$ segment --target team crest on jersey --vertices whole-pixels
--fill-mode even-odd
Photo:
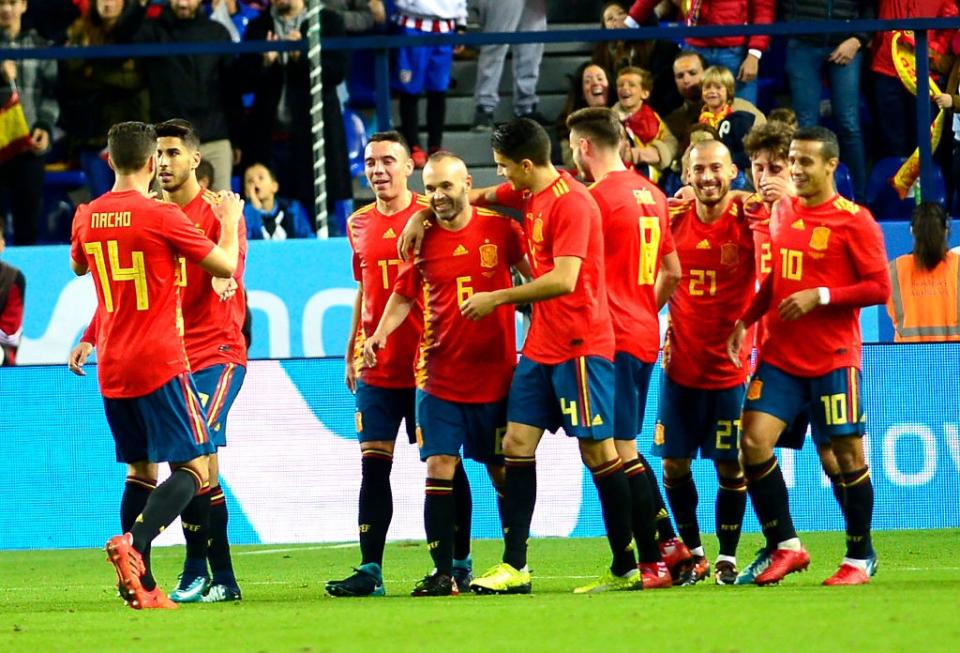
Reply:
[[[759,379],[753,379],[750,383],[748,388],[746,397],[748,400],[755,401],[761,398],[763,386],[763,381]]]
[[[662,423],[658,422],[655,427],[654,444],[660,446],[664,444],[665,440],[665,429]]]
[[[480,263],[481,267],[490,268],[494,268],[498,262],[498,249],[496,245],[487,243],[479,247],[480,259]]]
[[[721,247],[721,265],[731,266],[739,264],[739,246],[735,243],[724,243]]]
[[[543,222],[542,218],[538,216],[533,222],[532,237],[533,241],[538,243],[543,241]]]
[[[827,248],[831,230],[827,227],[823,226],[819,226],[813,229],[809,245],[810,248],[816,250],[826,250]]]
[[[656,203],[652,194],[648,189],[636,189],[632,191],[638,205],[644,206],[645,205],[655,205]]]

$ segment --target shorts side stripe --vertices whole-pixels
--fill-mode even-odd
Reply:
[[[208,426],[214,425],[218,420],[231,384],[235,370],[236,364],[232,363],[228,363],[221,374],[214,393],[214,399],[210,406],[207,415],[207,422]]]
[[[586,357],[578,357],[577,360],[578,371],[577,376],[579,381],[582,409],[582,415],[583,425],[587,427],[591,426],[592,422],[589,388],[589,380],[586,362]]]
[[[859,423],[858,389],[857,369],[851,366],[848,370],[848,396],[850,411],[850,417],[849,422],[853,424]]]
[[[191,392],[186,375],[182,374],[178,377],[184,398],[192,433],[196,444],[203,444],[207,438],[205,422],[203,418],[203,413],[193,392]]]

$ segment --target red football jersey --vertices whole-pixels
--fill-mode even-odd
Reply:
[[[417,387],[444,400],[465,403],[483,403],[497,401],[507,396],[516,359],[515,311],[513,305],[503,305],[481,320],[469,320],[461,315],[460,305],[474,293],[494,291],[512,286],[510,268],[527,254],[522,230],[517,222],[488,210],[474,208],[471,221],[459,231],[452,232],[437,226],[428,229],[415,264],[401,272],[394,291],[408,298],[422,297],[424,326],[417,366]]]
[[[242,218],[238,227],[239,251],[237,270],[234,277],[238,285],[237,293],[230,299],[222,303],[212,287],[212,276],[196,264],[182,258],[178,282],[181,288],[181,301],[184,323],[184,337],[189,364],[194,372],[217,364],[232,363],[245,366],[247,362],[247,350],[242,331],[245,314],[243,276],[247,246],[246,229]],[[219,240],[221,226],[211,207],[200,193],[182,209],[198,231],[215,242]]]
[[[497,203],[522,210],[531,266],[535,277],[543,276],[554,268],[554,258],[562,256],[574,256],[583,260],[576,286],[572,293],[547,300],[533,303],[533,316],[523,350],[525,356],[540,364],[557,364],[583,356],[599,356],[612,361],[614,352],[614,338],[604,277],[602,226],[599,209],[587,189],[564,171],[551,185],[536,194],[516,192],[508,182],[497,188]]]
[[[682,278],[669,303],[670,325],[667,338],[668,351],[666,372],[670,379],[686,387],[706,389],[726,389],[745,383],[750,349],[744,348],[739,369],[730,361],[727,354],[726,341],[736,322],[754,297],[756,290],[753,237],[739,202],[733,201],[718,221],[705,225],[697,216],[695,203],[684,204],[677,212],[671,227],[682,269]]]
[[[103,397],[124,398],[145,396],[188,368],[183,339],[177,280],[178,255],[197,263],[212,251],[214,243],[200,233],[176,205],[146,198],[136,190],[108,193],[77,208],[72,226],[71,258],[91,269],[98,298],[96,318],[97,326],[98,373]]]
[[[886,270],[888,265],[881,229],[868,210],[839,195],[816,207],[803,207],[797,198],[780,202],[770,223],[773,245],[773,284],[770,308],[765,316],[767,335],[760,355],[761,360],[799,377],[815,377],[843,367],[860,367],[862,343],[859,322],[859,308],[827,305],[818,307],[800,319],[782,322],[777,309],[781,301],[800,290],[821,287],[842,287],[856,283],[866,276]]]
[[[771,215],[759,194],[752,194],[744,200],[744,210],[754,238],[755,266],[758,284],[762,284],[772,270],[772,247],[770,235],[770,221]]]
[[[429,207],[429,200],[413,192],[410,206],[395,214],[386,217],[376,207],[375,202],[354,212],[348,220],[348,236],[353,252],[353,271],[363,290],[360,325],[355,339],[354,360],[358,375],[363,382],[373,386],[391,388],[415,388],[414,366],[422,327],[422,314],[419,302],[405,322],[390,336],[390,345],[378,353],[377,367],[370,369],[364,365],[362,353],[365,338],[376,330],[401,269],[411,264],[402,262],[397,253],[397,240],[410,217],[418,211]]]
[[[655,284],[662,256],[676,250],[670,229],[667,199],[657,186],[641,175],[631,170],[612,172],[589,188],[600,209],[603,225],[605,264],[605,277],[609,305],[614,331],[616,352],[626,352],[644,362],[655,363],[660,347],[660,333]]]

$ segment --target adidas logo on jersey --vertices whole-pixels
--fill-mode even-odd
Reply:
[[[801,230],[805,229],[805,225],[802,219],[797,220],[791,224],[791,228]]]
[[[453,253],[453,256],[459,256],[468,254],[468,250],[461,244],[459,244],[456,248]]]
[[[601,416],[599,414],[594,416],[591,426],[601,426],[605,423],[604,422]]]
[[[395,238],[398,236],[397,235],[392,227],[391,227],[383,234],[382,238],[386,239],[391,238]]]
[[[697,244],[696,249],[709,249],[712,247],[707,239],[703,239]]]

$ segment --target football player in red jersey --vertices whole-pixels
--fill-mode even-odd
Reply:
[[[789,147],[795,128],[781,121],[770,121],[752,129],[744,140],[744,148],[751,162],[752,179],[757,191],[744,197],[744,208],[754,236],[756,270],[758,284],[762,284],[772,270],[772,245],[770,235],[770,220],[774,205],[783,197],[796,195],[796,191],[791,182],[788,159]],[[831,482],[832,491],[842,513],[844,500],[843,477],[832,448],[828,444],[816,447],[824,471]],[[780,435],[777,446],[800,450],[805,442],[809,421],[807,415],[801,415]],[[772,550],[763,548],[752,563],[741,571],[735,584],[752,584],[769,563]],[[765,320],[761,319],[757,324],[756,343],[758,350],[762,345],[765,332]]]
[[[408,219],[419,211],[429,208],[429,199],[408,189],[408,179],[414,169],[407,143],[397,131],[374,133],[365,149],[365,174],[377,200],[353,213],[348,220],[348,236],[353,252],[353,269],[358,285],[346,354],[346,385],[356,396],[355,424],[361,451],[361,480],[358,517],[361,562],[353,575],[326,583],[326,593],[336,597],[380,596],[384,594],[382,576],[383,550],[393,511],[392,493],[390,480],[395,442],[401,423],[405,423],[409,442],[415,442],[415,362],[423,321],[421,307],[414,309],[393,335],[390,347],[380,353],[376,368],[363,365],[364,340],[373,333],[379,323],[400,271],[407,266],[397,254],[397,240]],[[470,515],[472,511],[469,482],[460,464],[454,479],[457,527],[454,575],[465,590],[472,577],[470,555]]]
[[[465,317],[478,320],[504,304],[533,303],[533,318],[511,386],[508,403],[508,427],[504,442],[506,473],[503,514],[505,546],[503,562],[472,582],[471,588],[480,593],[527,593],[531,587],[531,577],[526,565],[527,544],[536,496],[535,451],[545,430],[563,429],[568,435],[577,437],[582,459],[590,469],[597,488],[613,558],[612,566],[597,581],[576,589],[577,593],[637,588],[641,583],[632,543],[630,488],[613,440],[613,370],[614,338],[604,278],[602,227],[598,206],[584,186],[550,163],[550,140],[544,129],[532,120],[519,118],[498,127],[492,135],[493,154],[499,173],[509,181],[497,187],[472,192],[470,200],[520,208],[535,281],[521,286],[474,294],[461,305]]]
[[[499,493],[504,477],[501,441],[506,429],[507,411],[506,399],[516,361],[515,311],[511,305],[502,305],[486,318],[475,321],[462,316],[460,305],[476,292],[490,292],[511,286],[511,265],[529,277],[525,240],[519,224],[489,210],[470,206],[468,194],[472,181],[462,160],[443,150],[430,156],[422,176],[437,224],[426,232],[418,257],[401,272],[376,331],[364,343],[366,365],[376,368],[378,352],[389,346],[388,336],[402,324],[420,296],[424,307],[424,325],[417,368],[417,436],[421,459],[427,463],[426,494],[424,512],[427,541],[436,569],[413,589],[413,596],[440,596],[460,593],[452,574],[455,503],[453,495],[453,480],[461,454],[485,465]]]
[[[176,607],[158,588],[148,569],[149,545],[208,481],[208,455],[215,452],[184,350],[177,284],[177,256],[182,256],[218,277],[231,278],[238,266],[238,223],[242,216],[242,201],[234,193],[220,193],[214,211],[221,224],[219,247],[198,231],[177,206],[148,198],[148,189],[157,167],[155,128],[141,123],[121,123],[112,127],[108,135],[109,162],[118,177],[111,191],[76,210],[71,241],[71,266],[78,276],[92,270],[97,293],[97,345],[100,355],[98,374],[108,422],[115,439],[118,461],[128,465],[128,481],[121,504],[122,534],[107,541],[108,560],[114,565],[125,601],[135,609]],[[157,462],[170,462],[172,475],[152,492]]]
[[[198,390],[212,441],[217,448],[226,446],[226,419],[245,377],[247,357],[242,327],[246,315],[242,282],[247,247],[245,226],[240,222],[238,270],[230,279],[214,278],[199,266],[180,256],[177,282],[183,316],[184,340],[192,376]],[[175,602],[212,602],[240,600],[242,596],[233,571],[227,532],[228,515],[224,494],[219,484],[218,455],[209,455],[209,484],[198,492],[181,515],[181,523],[186,544],[186,559],[177,587],[169,596]],[[173,119],[155,126],[158,139],[157,154],[158,180],[163,190],[163,199],[179,206],[198,231],[213,239],[219,238],[220,226],[211,204],[216,196],[202,191],[195,175],[200,160],[199,138],[190,123],[181,119]],[[91,351],[96,340],[97,322],[95,318],[71,355],[70,368],[77,374]],[[212,584],[207,569],[208,556],[213,574]],[[155,466],[149,477],[155,479],[157,472]]]
[[[583,176],[594,181],[588,188],[600,208],[603,227],[606,285],[615,338],[615,359],[614,440],[630,484],[633,514],[632,520],[644,589],[672,586],[671,575],[660,549],[670,553],[687,550],[676,537],[662,503],[657,480],[644,457],[637,450],[636,439],[642,428],[651,373],[660,349],[659,312],[674,290],[681,277],[681,268],[670,231],[667,198],[652,182],[624,165],[619,153],[623,130],[614,112],[606,108],[585,108],[571,114],[566,120],[574,161]],[[665,524],[672,530],[659,547],[656,538],[657,525]]]
[[[688,178],[696,199],[674,207],[671,227],[684,275],[669,303],[669,325],[664,356],[664,373],[653,453],[663,458],[664,486],[681,536],[694,558],[678,579],[681,584],[693,584],[709,576],[709,565],[702,546],[697,515],[698,494],[690,468],[691,460],[698,454],[713,461],[719,482],[715,503],[716,528],[719,545],[715,579],[718,584],[732,584],[736,577],[736,553],[746,501],[746,488],[738,457],[737,437],[746,379],[745,363],[750,352],[745,352],[739,368],[727,358],[725,334],[733,327],[730,307],[736,307],[733,316],[747,307],[755,292],[753,238],[738,196],[730,192],[730,184],[738,173],[727,148],[720,141],[708,140],[693,145],[689,152]]]
[[[787,489],[773,449],[780,433],[797,415],[809,410],[813,439],[818,446],[828,444],[835,454],[844,478],[847,554],[837,572],[823,583],[829,585],[867,584],[877,565],[870,535],[873,505],[873,490],[863,448],[865,417],[862,400],[860,307],[884,303],[891,292],[882,233],[868,210],[836,194],[833,178],[840,150],[835,135],[822,126],[798,129],[791,142],[788,159],[797,197],[778,201],[771,223],[773,270],[727,341],[731,360],[739,361],[747,326],[765,316],[768,333],[760,353],[760,361],[749,385],[743,415],[741,444],[750,497],[772,552],[769,567],[756,577],[756,584],[776,583],[790,573],[806,569],[810,559],[795,532],[789,510]]]

